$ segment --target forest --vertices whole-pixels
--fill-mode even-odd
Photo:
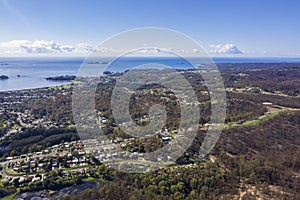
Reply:
[[[199,130],[197,135],[189,149],[177,160],[175,164],[151,173],[135,174],[125,173],[110,168],[102,163],[98,163],[94,166],[89,174],[93,181],[98,183],[97,187],[85,190],[79,194],[66,196],[62,199],[240,199],[268,199],[275,196],[279,199],[296,199],[300,194],[300,173],[299,147],[300,113],[299,88],[300,64],[267,64],[257,63],[255,64],[220,64],[221,73],[225,84],[227,103],[227,112],[224,129],[218,142],[210,154],[203,158],[199,157],[200,146],[206,134],[206,128],[210,122],[211,107],[210,98],[204,80],[191,71],[187,70],[182,70],[197,94],[200,110]],[[16,98],[19,103],[10,105],[9,109],[3,109],[0,115],[0,136],[7,138],[0,141],[0,156],[3,161],[9,156],[18,156],[23,154],[36,152],[60,143],[79,140],[74,123],[72,111],[72,87],[56,87],[52,88],[18,91],[7,93],[0,93],[0,102],[5,106],[4,102],[15,102]],[[179,126],[180,118],[180,105],[175,95],[166,88],[159,85],[145,85],[137,90],[131,97],[130,106],[130,115],[140,126],[148,123],[147,119],[150,106],[157,103],[165,105],[168,117],[164,128],[175,131]],[[112,140],[119,138],[130,138],[127,134],[120,130],[113,119],[110,102],[115,80],[108,83],[98,85],[95,97],[97,114],[107,121],[103,129],[106,135]],[[135,139],[126,147],[126,151],[142,153],[151,152],[165,145],[158,136],[144,139]],[[44,189],[58,190],[65,187],[81,184],[85,177],[59,182],[57,178],[60,172],[51,172],[54,176],[47,182],[41,182],[26,189],[32,191]],[[0,197],[17,192],[17,186],[8,186],[1,183]],[[260,117],[266,115],[271,110],[278,111],[260,121]],[[14,129],[21,133],[6,135],[8,131]],[[25,125],[39,122],[34,126]],[[253,122],[245,126],[245,122]]]

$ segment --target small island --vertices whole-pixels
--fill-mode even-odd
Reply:
[[[69,81],[77,79],[76,78],[76,76],[65,75],[65,76],[50,77],[47,77],[46,80],[53,81]]]
[[[9,77],[5,75],[0,75],[0,80],[5,80],[9,79]]]

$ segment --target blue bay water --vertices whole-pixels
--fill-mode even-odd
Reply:
[[[0,58],[0,75],[5,75],[10,78],[5,80],[0,80],[0,91],[4,91],[26,89],[53,86],[64,84],[68,82],[47,81],[45,78],[65,75],[77,75],[79,69],[84,59],[82,58]],[[125,58],[113,63],[112,63],[108,70],[121,72],[143,64],[152,63],[159,63],[179,69],[184,69],[192,67],[182,60],[174,58]],[[300,58],[214,58],[214,63],[255,63],[260,62],[269,63],[292,62],[300,62]],[[197,63],[197,59],[193,62]]]

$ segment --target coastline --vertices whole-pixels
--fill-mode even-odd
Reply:
[[[63,87],[63,88],[65,87],[70,88],[73,83],[73,81],[67,82],[68,81],[64,81],[64,83],[48,86],[42,86],[40,87],[38,86],[30,88],[17,89],[9,90],[0,90],[0,94],[3,93],[19,92],[25,91],[29,91],[42,89],[46,89],[59,87]]]
[[[15,68],[18,70],[15,74],[9,75],[11,69],[11,65],[5,65],[1,68],[2,70],[1,74],[9,77],[10,79],[0,80],[0,93],[5,92],[10,92],[22,90],[26,90],[43,88],[59,86],[67,85],[73,82],[69,80],[57,80],[63,77],[76,77],[77,72],[79,68],[71,62],[72,65],[61,63],[64,67],[60,66],[61,67],[55,66],[59,64],[47,63],[46,59],[47,67],[43,68],[28,66]],[[276,60],[265,60],[265,62],[259,62],[259,58],[249,58],[248,60],[245,58],[236,58],[231,60],[230,58],[215,58],[215,63],[221,72],[227,71],[238,70],[243,71],[246,69],[257,70],[261,70],[269,68],[285,67],[290,66],[299,66],[300,62],[300,59],[295,59],[288,62],[284,59],[277,58],[278,62],[273,62]],[[156,58],[152,61],[164,62],[169,61],[168,65],[172,66],[176,69],[187,69],[181,66],[173,60],[169,60],[165,58],[161,60]],[[116,72],[123,72],[129,69],[128,65],[134,64],[134,62],[130,60],[135,58],[126,58],[125,66],[116,71],[108,69],[109,71]],[[138,58],[139,62],[149,62],[149,60],[143,60],[142,58]],[[200,67],[200,64],[193,64],[196,66]],[[27,72],[28,68],[32,71]],[[64,70],[65,67],[69,69]],[[7,73],[4,73],[6,69]],[[31,73],[37,73],[32,75]],[[127,60],[129,62],[126,64]]]

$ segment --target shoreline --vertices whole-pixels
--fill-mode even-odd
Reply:
[[[27,91],[36,90],[43,89],[47,89],[55,87],[60,87],[67,86],[71,85],[70,86],[74,83],[72,81],[70,82],[57,85],[49,86],[36,87],[30,88],[19,89],[11,90],[0,90],[0,94],[3,93],[1,94],[6,93],[16,92]],[[67,82],[66,80],[65,82]]]
[[[266,70],[274,68],[295,67],[299,67],[300,65],[300,59],[299,62],[291,62],[293,61],[287,62],[283,61],[277,62],[258,62],[255,60],[257,62],[219,62],[221,63],[215,62],[215,63],[217,67],[221,73],[231,71],[237,71],[262,70]],[[57,78],[66,77],[74,77],[76,76],[71,74],[73,73],[69,74],[59,75],[54,76],[44,77],[40,79],[43,80],[47,81],[47,83],[53,83],[55,84],[46,85],[42,86],[44,85],[29,86],[25,88],[7,89],[1,89],[1,87],[5,88],[7,81],[13,82],[14,81],[19,79],[14,79],[0,80],[0,93],[12,92],[26,90],[39,89],[53,87],[66,85],[71,84],[73,80],[56,80]],[[115,73],[123,73],[128,70],[124,69],[119,72],[112,70],[108,70]],[[187,69],[183,68],[179,69],[179,68],[174,67],[174,69],[181,70],[192,70],[196,68],[194,68]],[[200,67],[198,63],[193,65]],[[35,81],[34,79],[30,81]]]

